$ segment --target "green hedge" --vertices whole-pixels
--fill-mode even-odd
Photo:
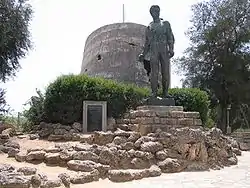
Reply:
[[[95,100],[99,101],[103,100],[108,102],[108,116],[119,117],[123,115],[127,110],[135,108],[140,105],[143,98],[147,97],[149,93],[149,89],[137,87],[133,85],[122,84],[117,82],[100,78],[92,78],[85,75],[67,75],[58,77],[55,81],[50,84],[46,90],[44,102],[44,121],[52,123],[72,124],[74,122],[82,122],[82,106],[83,100]],[[196,89],[191,88],[189,89],[176,88],[174,89],[170,89],[170,94],[176,99],[176,105],[184,106],[185,111],[197,111],[199,112],[204,123],[207,119],[208,106],[209,102],[206,92]]]
[[[45,95],[44,108],[46,120],[52,123],[70,124],[74,122],[82,122],[82,110],[83,100],[88,100],[107,101],[108,105],[108,116],[118,117],[125,113],[128,109],[137,107],[140,103],[141,99],[148,95],[148,90],[143,88],[139,88],[132,85],[121,84],[111,80],[107,80],[100,78],[92,78],[85,75],[69,75],[65,76],[62,76],[49,85]]]
[[[202,123],[206,123],[208,118],[209,104],[209,98],[207,93],[206,92],[196,88],[180,88],[182,89],[176,88],[172,88],[174,89],[170,89],[169,94],[173,96],[175,100],[177,106],[182,106],[184,107],[184,111],[196,111],[200,113],[201,119],[204,122]]]

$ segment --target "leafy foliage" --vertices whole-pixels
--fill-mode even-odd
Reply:
[[[191,87],[198,87],[208,91],[218,99],[221,110],[221,114],[219,124],[220,128],[225,132],[226,109],[229,104],[233,104],[234,107],[249,100],[248,92],[250,91],[249,83],[250,75],[250,23],[250,0],[212,0],[198,3],[192,6],[193,16],[191,21],[192,26],[187,33],[191,43],[190,47],[186,51],[184,56],[179,59],[179,68],[183,71],[186,78],[184,85]]]
[[[108,116],[119,117],[130,108],[134,108],[139,105],[141,99],[147,95],[148,91],[145,89],[141,89],[131,85],[119,84],[116,82],[99,78],[94,78],[88,77],[84,75],[68,75],[66,76],[60,76],[57,80],[50,84],[46,91],[44,105],[44,110],[45,116],[49,122],[54,123],[70,124],[76,121],[81,122],[82,120],[82,104],[83,100],[88,100],[107,101],[108,105]]]
[[[20,69],[20,64],[19,60],[24,57],[27,53],[31,46],[29,27],[30,19],[31,21],[32,11],[31,7],[27,2],[26,4],[27,0],[0,0],[0,82],[5,82],[11,77],[15,76],[16,72]],[[1,116],[8,111],[7,105],[5,99],[5,90],[0,89],[0,116]]]
[[[25,112],[25,117],[34,124],[37,124],[42,121],[53,123],[71,124],[74,122],[82,122],[82,104],[83,100],[107,101],[108,105],[108,115],[116,118],[121,116],[130,109],[134,109],[141,104],[142,99],[149,96],[149,90],[146,88],[141,88],[131,85],[124,84],[113,81],[100,78],[92,78],[85,75],[65,75],[60,77],[59,77],[49,85],[44,96],[40,95],[41,97],[36,100],[37,102],[30,103],[31,106],[29,110]],[[206,92],[196,89],[179,89],[170,89],[170,94],[172,94],[176,101],[177,105],[184,106],[184,110],[196,111],[200,112],[202,119],[205,123],[207,116],[209,102]]]
[[[8,112],[9,108],[8,110],[7,104],[5,98],[5,90],[4,90],[0,88],[0,121],[2,119],[4,114]]]
[[[27,126],[28,121],[25,117],[24,118],[20,112],[18,115],[18,116],[13,115],[9,114],[7,114],[3,115],[1,121],[6,127],[11,128],[15,128],[15,130],[23,130],[21,131],[25,130],[23,128]]]
[[[30,106],[30,108],[29,109],[24,111],[22,115],[31,123],[27,123],[27,125],[25,125],[24,129],[30,129],[27,126],[31,126],[35,124],[39,124],[43,119],[44,111],[44,96],[40,90],[36,90],[37,96],[33,96],[31,97],[29,102],[26,104]]]
[[[31,6],[27,2],[26,4],[27,0],[0,0],[0,81],[1,79],[4,83],[8,77],[15,76],[16,71],[20,68],[19,58],[24,58],[31,46],[30,33],[28,29],[32,14]]]
[[[200,113],[201,118],[204,123],[207,121],[209,108],[209,102],[207,93],[196,88],[181,88],[183,89],[173,88],[175,89],[171,89],[169,93],[174,97],[177,106],[183,106],[185,111],[196,111]]]

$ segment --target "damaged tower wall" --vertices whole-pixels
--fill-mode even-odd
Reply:
[[[142,52],[142,48],[144,44],[145,38],[145,32],[146,26],[138,24],[132,23],[117,23],[115,24],[107,25],[100,28],[96,30],[90,34],[86,41],[84,50],[81,70],[81,74],[86,74],[90,76],[100,76],[106,78],[128,83],[134,83],[140,86],[144,86],[148,85],[148,78],[145,71],[142,63],[138,62],[138,55]]]

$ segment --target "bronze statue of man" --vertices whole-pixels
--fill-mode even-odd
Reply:
[[[145,62],[150,63],[150,80],[152,92],[152,97],[157,97],[158,83],[160,67],[161,67],[162,83],[163,95],[164,99],[169,97],[168,91],[170,83],[170,60],[174,55],[174,44],[175,40],[172,31],[170,23],[167,21],[163,21],[160,17],[160,8],[157,4],[150,7],[150,13],[153,19],[153,20],[146,29],[146,37],[144,48],[142,54],[139,55],[139,60],[145,64]]]

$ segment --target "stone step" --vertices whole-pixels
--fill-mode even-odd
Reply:
[[[236,134],[234,133],[230,135],[233,137],[250,137],[250,135],[242,134]]]
[[[248,132],[247,134],[245,133],[241,134],[243,133],[233,133],[231,136],[237,139],[239,139],[250,140],[250,135]]]
[[[239,142],[240,148],[242,151],[249,151],[250,149],[250,143],[243,142]]]
[[[250,135],[250,132],[235,132],[233,133],[231,134],[233,135]]]
[[[164,111],[168,112],[175,111],[183,111],[183,107],[181,106],[158,106],[149,105],[145,106],[141,106],[137,107],[137,110],[148,110],[156,112],[160,112]]]

